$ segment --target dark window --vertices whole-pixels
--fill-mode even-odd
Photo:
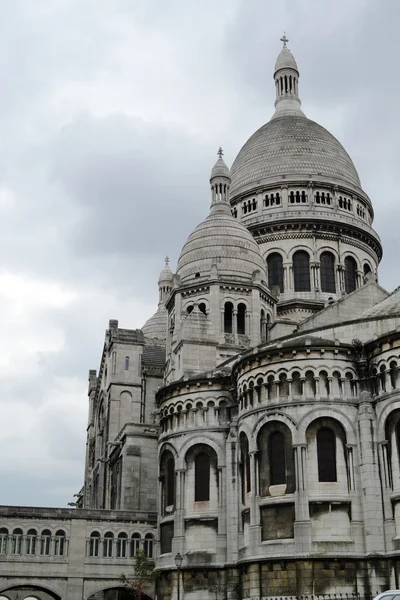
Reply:
[[[125,370],[129,370],[129,356],[126,356],[125,359]]]
[[[65,547],[65,538],[66,540],[65,532],[62,530],[57,530],[55,536],[54,552],[56,556],[63,556],[65,553],[66,548]]]
[[[237,332],[240,336],[245,334],[246,326],[246,306],[242,303],[241,302],[238,306],[237,315]]]
[[[198,307],[200,312],[201,312],[206,315],[206,304],[204,303],[200,303]]]
[[[268,285],[271,290],[275,286],[279,286],[280,293],[283,293],[284,289],[283,268],[283,264],[282,257],[279,253],[273,253],[268,256],[267,260],[268,274]]]
[[[160,536],[161,554],[168,553],[172,551],[172,539],[174,535],[174,522],[170,523],[165,523],[160,525]]]
[[[174,458],[171,456],[167,458],[166,465],[166,481],[165,483],[166,487],[166,506],[173,506],[175,503],[175,471]]]
[[[322,292],[336,293],[335,276],[335,260],[333,255],[329,252],[324,252],[321,254],[320,263],[321,287]]]
[[[325,427],[320,429],[317,434],[317,445],[318,467],[319,482],[337,482],[336,459],[336,452],[335,433],[330,429]]]
[[[117,558],[126,558],[127,556],[127,547],[128,537],[126,533],[121,533],[118,535],[117,542]]]
[[[141,541],[141,537],[139,533],[133,533],[131,539],[131,557],[134,557],[140,548]]]
[[[195,459],[195,501],[209,501],[210,497],[210,460],[209,456],[205,453],[199,453]]]
[[[2,527],[1,529],[0,527],[0,554],[5,554],[7,553],[8,545],[8,531],[6,528]]]
[[[100,535],[98,532],[94,532],[90,535],[89,550],[89,556],[92,557],[98,557],[99,555],[99,551]]]
[[[27,533],[26,542],[26,554],[31,555],[37,554],[36,553],[37,531],[34,529],[29,529]]]
[[[227,333],[232,333],[233,310],[233,305],[230,301],[225,303],[224,312],[224,332]]]
[[[153,558],[153,549],[154,539],[152,534],[146,534],[144,542],[144,551],[146,555],[150,558]]]
[[[311,291],[310,275],[309,256],[307,252],[301,250],[296,252],[293,256],[294,285],[295,292]]]
[[[21,554],[22,550],[22,542],[23,534],[22,529],[18,528],[17,528],[13,530],[12,539],[12,554]]]
[[[270,481],[271,485],[286,484],[285,452],[285,447],[284,436],[280,431],[275,431],[269,437],[269,453],[270,475]]]
[[[357,286],[357,265],[355,259],[351,257],[345,257],[345,268],[344,272],[345,288],[346,293],[349,293],[355,290]]]
[[[110,558],[113,556],[113,550],[114,536],[112,532],[108,532],[104,534],[103,545],[103,557]]]

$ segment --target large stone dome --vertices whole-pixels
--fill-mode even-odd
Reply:
[[[348,185],[359,189],[361,185],[359,177],[352,160],[338,140],[322,126],[300,114],[292,115],[277,116],[267,123],[254,133],[241,149],[234,162],[231,169],[231,197],[234,197],[252,189],[272,182],[277,179],[282,180],[282,175],[287,179],[295,178],[308,179],[313,178],[339,184]]]
[[[261,279],[265,281],[265,265],[257,244],[249,231],[240,222],[233,218],[228,205],[221,203],[212,207],[210,214],[203,222],[199,224],[189,237],[183,248],[178,262],[177,273],[185,284],[190,278],[194,280],[209,276],[213,265],[217,266],[219,277],[226,279],[233,279],[237,282],[251,281],[254,271],[260,271]]]

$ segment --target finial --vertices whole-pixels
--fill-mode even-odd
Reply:
[[[223,152],[222,147],[219,147],[219,149],[217,153],[218,156],[221,160],[223,156]]]
[[[281,39],[279,40],[283,42],[283,48],[286,48],[287,47],[287,43],[289,40],[286,36],[286,32],[284,32],[284,34]]]
[[[169,263],[170,259],[167,255],[165,258],[165,266],[169,266]]]

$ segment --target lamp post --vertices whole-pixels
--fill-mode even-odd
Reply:
[[[180,569],[182,565],[183,559],[182,555],[178,552],[175,557],[175,564],[177,568],[177,600],[180,600]]]

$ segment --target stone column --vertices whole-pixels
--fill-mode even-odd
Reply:
[[[309,511],[309,503],[307,485],[306,458],[307,447],[306,444],[293,445],[294,453],[296,481],[295,522],[294,526],[296,549],[300,552],[311,552],[311,523]]]
[[[385,548],[384,532],[383,511],[380,483],[380,476],[377,455],[376,432],[376,417],[371,403],[372,399],[371,394],[365,390],[360,393],[360,403],[358,411],[357,426],[359,439],[361,460],[360,469],[361,478],[364,525],[364,539],[366,555],[370,554],[384,552]]]

